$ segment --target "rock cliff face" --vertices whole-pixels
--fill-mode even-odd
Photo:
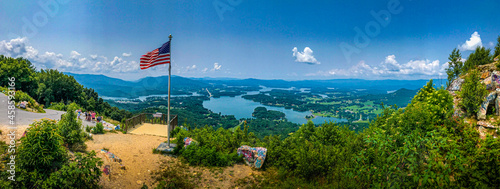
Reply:
[[[485,138],[486,134],[491,134],[496,136],[496,132],[499,127],[498,122],[500,114],[500,71],[497,71],[496,68],[495,63],[490,63],[492,64],[482,65],[478,67],[481,74],[481,81],[486,87],[489,92],[482,102],[477,115],[477,129],[481,134],[481,138]],[[463,117],[465,116],[465,110],[459,107],[459,103],[461,99],[458,97],[457,92],[462,90],[463,78],[457,78],[449,85],[447,89],[454,98],[454,116]],[[494,113],[493,111],[494,116],[487,120],[487,115],[494,106]]]

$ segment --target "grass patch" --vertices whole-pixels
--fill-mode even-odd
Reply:
[[[104,117],[103,120],[114,125],[120,125],[121,127],[121,123],[120,122],[107,117]]]

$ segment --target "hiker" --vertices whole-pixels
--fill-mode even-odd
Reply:
[[[96,119],[96,113],[94,112],[92,112],[91,116],[92,114],[92,121],[95,121]]]
[[[97,118],[97,122],[100,122],[102,120],[102,116],[98,116]]]

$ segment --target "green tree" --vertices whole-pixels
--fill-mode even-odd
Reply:
[[[500,56],[500,36],[498,36],[497,40],[497,44],[496,44],[494,53],[493,58],[495,58],[499,56]]]
[[[73,151],[85,151],[86,147],[84,141],[84,133],[81,128],[82,126],[81,120],[77,120],[77,116],[75,111],[78,107],[77,103],[73,103],[68,106],[66,113],[61,116],[61,119],[58,124],[59,128],[59,132],[62,137],[65,144]]]
[[[485,85],[480,82],[480,76],[478,71],[476,70],[472,70],[465,79],[464,83],[462,84],[462,88],[460,93],[459,94],[462,99],[460,102],[460,106],[461,106],[466,110],[466,114],[469,116],[477,116],[477,113],[482,102],[484,98],[487,94],[487,91]]]
[[[40,84],[44,84],[43,88],[39,90],[35,90],[31,95],[35,98],[40,100],[39,104],[40,103],[45,104],[52,102],[60,102],[61,100],[66,103],[69,103],[70,101],[79,103],[80,95],[83,89],[83,88],[74,78],[56,70],[49,69],[47,70],[42,70],[36,74],[35,81]],[[51,91],[49,93],[45,91]],[[42,94],[44,96],[38,96]]]
[[[431,79],[426,85],[422,87],[412,100],[412,101],[410,102],[415,103],[418,101],[423,101],[431,94],[436,90],[434,87],[433,80]],[[382,106],[383,108],[383,103]]]
[[[488,64],[492,62],[492,57],[490,54],[491,50],[484,47],[480,47],[478,46],[474,52],[470,54],[467,60],[465,61],[464,66],[464,73],[475,68],[476,66]]]
[[[448,77],[447,85],[450,85],[453,80],[457,78],[460,74],[463,68],[463,63],[461,60],[462,58],[460,52],[456,47],[452,52],[449,57],[448,67],[446,70]]]
[[[20,58],[15,59],[15,58],[6,57],[0,54],[0,86],[9,86],[8,83],[10,83],[9,78],[14,77],[15,79],[15,86],[16,90],[20,90],[25,92],[30,93],[32,89],[36,89],[36,82],[32,82],[34,79],[34,75],[36,71],[34,67],[30,61],[26,59]]]

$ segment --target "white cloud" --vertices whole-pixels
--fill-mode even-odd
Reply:
[[[458,47],[462,50],[465,51],[470,51],[475,50],[478,46],[480,47],[484,45],[482,45],[482,41],[480,37],[480,36],[477,31],[472,34],[470,39],[465,42],[465,43]]]
[[[8,42],[6,41],[5,40],[0,42],[0,54],[2,54],[6,56],[15,57],[19,56],[19,55],[27,53],[27,48],[26,46],[27,38],[15,38],[17,39],[13,39]]]
[[[383,62],[376,66],[367,65],[364,61],[360,61],[358,64],[347,69],[332,69],[328,71],[320,71],[316,73],[310,73],[305,76],[332,76],[355,77],[398,77],[402,76],[409,77],[417,75],[418,76],[436,76],[442,74],[446,68],[446,63],[441,65],[439,60],[432,61],[427,59],[425,60],[411,60],[404,64],[399,64],[396,59],[396,55],[388,55]]]
[[[80,56],[82,55],[76,51],[71,51],[70,55],[70,59],[78,59],[79,55]]]
[[[114,57],[112,61],[108,61],[108,58],[104,56],[89,55],[90,58],[86,58],[76,51],[70,51],[69,56],[66,58],[60,53],[51,52],[39,53],[38,50],[31,46],[29,46],[27,38],[17,38],[9,41],[0,41],[0,54],[7,56],[16,58],[19,57],[23,57],[29,59],[38,69],[58,69],[59,71],[88,72],[100,73],[119,72],[127,72],[139,70],[139,64],[135,61],[128,61],[118,57]]]
[[[197,66],[195,65],[191,65],[193,66],[188,66],[186,67],[186,71],[196,70],[197,68]]]
[[[204,73],[208,71],[208,68],[205,68],[201,71]]]
[[[122,56],[127,57],[129,57],[133,54],[131,53],[123,53]]]
[[[320,64],[313,55],[313,51],[309,47],[305,47],[304,51],[302,52],[298,52],[297,46],[292,49],[293,53],[293,57],[295,57],[295,61],[309,64]]]
[[[212,71],[216,71],[221,69],[222,65],[221,65],[218,63],[214,63],[214,67],[213,67]]]
[[[492,47],[494,47],[494,45],[495,47],[494,42],[489,42],[489,46]]]

